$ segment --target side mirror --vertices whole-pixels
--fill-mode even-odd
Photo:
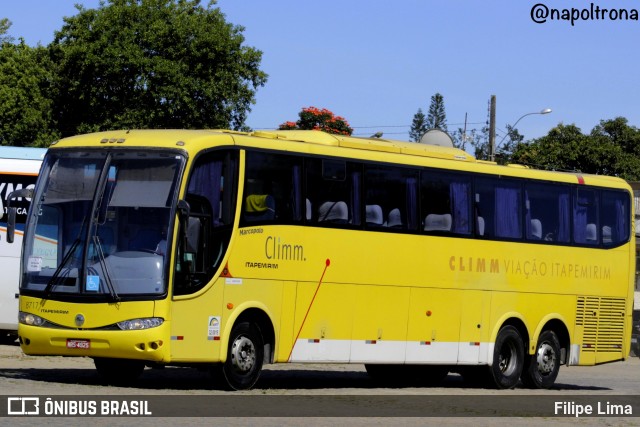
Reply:
[[[187,244],[187,233],[190,215],[190,206],[188,202],[184,199],[180,199],[177,204],[177,211],[180,221],[183,237],[184,235],[184,247],[186,250]]]
[[[8,243],[14,243],[15,235],[16,216],[17,208],[15,207],[8,207],[7,228],[7,234],[6,239]]]
[[[177,206],[182,228],[182,232],[184,237],[184,247],[185,255],[189,253],[197,253],[199,240],[201,223],[200,219],[196,217],[194,218],[190,216],[190,204],[184,200],[179,200]]]
[[[181,247],[182,259],[179,261],[182,269],[185,273],[185,278],[189,284],[190,281],[190,276],[192,272],[192,263],[191,256],[188,252],[189,244],[189,237],[188,235],[190,215],[190,205],[186,200],[180,199],[177,204],[177,212],[180,220],[182,240],[181,241]]]
[[[190,215],[190,206],[188,202],[187,202],[183,199],[182,199],[178,201],[177,205],[178,213],[183,221],[186,221]]]
[[[33,188],[23,188],[25,189],[16,190],[9,194],[8,198],[7,209],[8,213],[7,222],[7,243],[13,243],[15,238],[16,217],[17,213],[17,207],[12,206],[12,201],[13,202],[20,198],[26,198],[31,199],[33,196]]]

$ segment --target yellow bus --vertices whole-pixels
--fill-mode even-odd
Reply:
[[[591,365],[626,359],[630,349],[635,257],[632,191],[622,179],[538,170],[480,162],[462,150],[431,145],[331,135],[316,131],[128,130],[83,135],[62,140],[49,148],[35,189],[12,195],[33,198],[24,238],[20,289],[19,340],[24,354],[92,357],[99,374],[111,381],[133,379],[147,366],[207,366],[222,386],[235,390],[253,388],[265,363],[363,363],[370,375],[382,379],[439,380],[451,371],[487,380],[499,388],[552,386],[562,365]],[[45,233],[50,243],[47,260],[38,253],[39,241]]]

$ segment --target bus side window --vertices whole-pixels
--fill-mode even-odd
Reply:
[[[470,177],[460,174],[431,171],[424,171],[421,178],[421,208],[423,223],[423,230],[428,233],[435,232],[443,232],[468,236],[471,232],[471,182]]]
[[[361,224],[362,164],[333,159],[324,159],[308,158],[305,162],[306,176],[305,174],[306,198],[314,209],[311,222],[320,223],[333,226],[337,225],[352,226]]]
[[[570,207],[569,188],[565,185],[529,182],[525,184],[525,218],[526,238],[531,241],[556,242],[568,243],[570,239]]]
[[[408,230],[415,231],[417,227],[418,204],[417,197],[418,171],[406,168],[378,165],[365,165],[364,176],[364,197],[366,224],[364,228],[376,230],[386,229],[386,231]]]
[[[483,236],[490,238],[496,238],[517,239],[522,238],[522,194],[521,185],[516,180],[496,178],[480,178],[476,180],[476,213],[477,217],[482,217],[484,221],[484,231]],[[479,235],[479,225],[477,222],[476,227],[477,232]]]
[[[596,245],[600,242],[600,236],[598,214],[598,191],[591,189],[577,188],[574,193],[573,208],[573,234],[574,242],[579,244]]]
[[[602,241],[605,246],[612,246],[621,244],[629,240],[631,225],[629,221],[630,215],[630,199],[628,193],[603,190],[601,208],[601,223]]]
[[[243,200],[241,226],[247,226],[259,223],[298,223],[303,221],[304,212],[306,208],[302,196],[301,158],[293,156],[251,151],[247,151]]]

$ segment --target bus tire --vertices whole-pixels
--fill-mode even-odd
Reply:
[[[552,330],[547,330],[542,333],[537,341],[536,351],[533,355],[527,356],[525,360],[525,367],[522,374],[521,379],[524,385],[531,388],[542,389],[550,388],[554,384],[559,372],[560,364],[561,347],[557,336]]]
[[[494,348],[493,363],[490,368],[490,372],[494,385],[500,389],[506,389],[515,387],[519,380],[523,369],[524,361],[524,347],[522,339],[517,329],[512,326],[508,325],[501,328],[496,339]]]
[[[233,390],[247,390],[253,387],[260,377],[263,362],[264,352],[264,348],[262,336],[258,328],[253,324],[247,322],[243,322],[234,326],[230,335],[226,362],[219,366],[220,372],[228,389]]]
[[[145,368],[145,364],[143,361],[122,359],[100,358],[94,358],[94,364],[99,375],[107,384],[118,385],[129,384],[135,381],[142,373]]]

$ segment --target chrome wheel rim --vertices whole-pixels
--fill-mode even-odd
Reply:
[[[556,364],[556,355],[554,350],[552,346],[545,342],[540,345],[537,352],[536,357],[538,372],[543,375],[547,375],[553,372],[555,368]]]
[[[231,363],[235,371],[243,373],[249,372],[252,369],[256,362],[256,350],[253,342],[245,336],[239,336],[233,343],[231,350]]]
[[[514,343],[507,343],[503,348],[499,355],[498,364],[500,370],[504,375],[509,376],[515,371],[516,367],[516,363],[517,355],[516,348]]]

